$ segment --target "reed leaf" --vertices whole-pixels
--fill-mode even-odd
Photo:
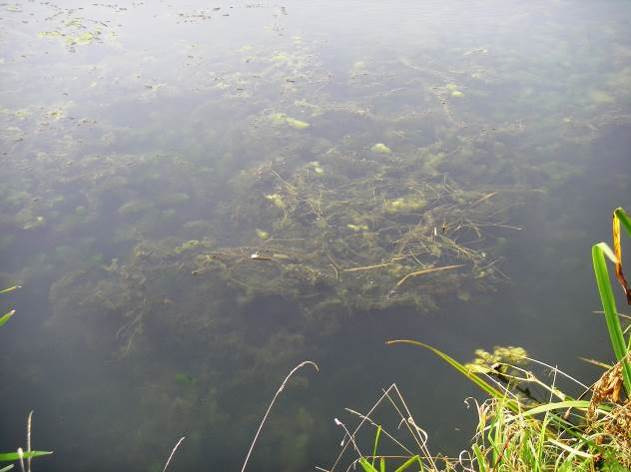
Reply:
[[[622,225],[626,230],[629,237],[631,237],[631,217],[627,214],[623,208],[619,207],[614,210],[614,216],[619,220]]]
[[[16,314],[15,310],[11,310],[0,318],[0,327],[7,323],[11,317],[12,317]]]
[[[586,409],[589,407],[590,401],[584,400],[567,400],[569,401],[564,401],[545,404],[534,407],[522,413],[522,417],[527,417],[556,410],[566,409],[571,408],[582,409]]]
[[[606,324],[613,350],[617,360],[623,364],[623,381],[627,395],[631,395],[631,366],[626,358],[627,348],[617,311],[615,298],[607,267],[606,258],[608,258],[617,264],[618,260],[606,243],[601,242],[592,246],[592,257],[595,276],[598,289],[605,316]]]
[[[371,465],[374,467],[380,437],[382,430],[382,426],[378,425],[374,443],[372,456],[373,456]]]
[[[420,464],[420,458],[418,455],[414,455],[416,456],[411,457],[407,460],[400,466],[396,469],[395,468],[395,472],[402,472],[406,470],[410,467],[416,462],[418,461]]]
[[[22,287],[19,285],[13,285],[13,286],[0,290],[0,294],[3,294],[11,292],[20,288]]]
[[[365,472],[379,472],[368,460],[363,457],[361,457],[358,462]]]
[[[424,348],[429,350],[446,362],[489,395],[499,400],[505,400],[507,409],[508,408],[515,413],[519,412],[518,404],[515,400],[507,399],[505,393],[497,389],[485,380],[469,370],[465,366],[437,348],[421,342],[413,340],[390,340],[386,342],[387,345],[400,344],[409,344]]]
[[[6,452],[4,453],[0,453],[0,462],[11,462],[16,461],[20,459],[20,454],[17,452]],[[52,454],[52,451],[26,451],[22,453],[21,458],[25,459],[43,456]]]
[[[479,472],[486,472],[487,470],[487,465],[485,457],[480,448],[478,444],[473,444],[473,448],[472,446],[473,451],[478,463],[478,468]]]

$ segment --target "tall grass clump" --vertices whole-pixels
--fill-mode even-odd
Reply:
[[[390,386],[367,413],[345,410],[358,419],[357,427],[349,428],[336,418],[336,423],[344,429],[344,438],[338,455],[331,467],[316,469],[325,472],[350,470],[355,467],[364,472],[444,471],[497,472],[564,471],[600,471],[619,472],[631,470],[631,338],[622,323],[630,318],[617,311],[614,289],[607,267],[608,261],[614,265],[616,278],[626,298],[627,303],[631,305],[631,291],[622,270],[621,228],[631,237],[631,219],[621,207],[613,212],[613,249],[603,241],[592,246],[593,269],[611,345],[616,362],[612,365],[592,361],[606,369],[601,377],[591,385],[586,385],[555,367],[528,357],[522,348],[496,348],[494,352],[476,351],[477,359],[469,364],[463,364],[440,350],[418,341],[406,339],[387,341],[389,345],[407,344],[427,350],[440,358],[482,390],[487,400],[466,399],[467,404],[476,408],[478,422],[470,446],[456,457],[433,455],[428,445],[428,435],[417,425],[396,383]],[[384,405],[399,418],[389,429],[379,419]],[[364,447],[367,433],[375,439]]]

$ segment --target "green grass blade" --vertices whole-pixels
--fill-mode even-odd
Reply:
[[[359,459],[359,463],[365,472],[380,472],[369,462],[363,457]]]
[[[462,364],[443,352],[431,346],[421,342],[413,340],[391,340],[386,342],[387,345],[398,344],[409,344],[425,348],[429,350],[449,364],[467,378],[489,395],[498,399],[505,399],[505,394],[477,375],[473,373]],[[506,406],[512,411],[516,413],[518,412],[517,402],[511,399],[506,399]]]
[[[545,404],[529,409],[521,414],[523,417],[527,417],[555,410],[565,409],[572,408],[583,409],[587,409],[591,401],[581,400],[567,400],[569,401],[564,401]]]
[[[378,425],[377,431],[375,437],[372,456],[372,466],[374,467],[380,437],[382,430],[382,429],[381,425]]]
[[[380,457],[380,472],[386,472],[386,461],[385,457]]]
[[[0,327],[7,323],[11,317],[12,317],[16,314],[15,310],[12,310],[1,317],[0,318]]]
[[[414,455],[416,456],[411,457],[394,471],[397,472],[402,472],[406,470],[414,463],[418,461],[420,461],[420,457],[418,455]]]
[[[546,433],[548,428],[548,424],[552,416],[550,411],[546,411],[544,418],[542,422],[539,434],[536,442],[535,457],[535,463],[539,464],[543,463],[544,458],[544,454],[546,439]]]
[[[617,311],[615,299],[606,263],[606,257],[610,256],[611,251],[607,245],[601,242],[592,247],[592,255],[594,271],[597,285],[605,314],[606,323],[614,353],[618,361],[622,361],[623,367],[623,379],[625,388],[627,395],[631,395],[631,366],[625,358],[627,353],[627,346],[623,334]]]
[[[3,294],[11,292],[20,288],[22,287],[19,285],[16,285],[0,290],[0,294]]]
[[[503,423],[504,413],[504,400],[502,399],[495,410],[495,417],[492,422],[489,430],[488,437],[490,443],[492,447],[492,463],[495,464],[494,468],[498,465],[502,452],[503,445],[505,441],[504,428],[503,429],[504,421]]]
[[[477,444],[473,444],[473,451],[478,463],[478,471],[481,472],[486,472],[487,470],[487,466],[485,458]]]
[[[0,462],[12,462],[20,459],[20,455],[16,452],[9,452],[7,453],[0,453]],[[32,451],[28,452],[23,452],[22,458],[26,459],[31,458],[43,456],[52,454],[52,451]]]
[[[10,470],[13,469],[14,465],[12,464],[10,465],[9,465],[0,469],[0,472],[5,472]]]
[[[621,224],[626,230],[629,237],[631,237],[631,217],[627,214],[623,208],[619,207],[614,210],[614,214],[619,220]]]

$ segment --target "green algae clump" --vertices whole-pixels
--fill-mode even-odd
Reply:
[[[388,146],[383,143],[375,143],[370,149],[372,152],[380,154],[390,154],[393,152],[392,151]]]
[[[290,127],[301,130],[310,127],[310,124],[304,121],[289,117],[286,117],[286,122]]]
[[[290,117],[283,113],[274,113],[270,115],[270,119],[274,124],[279,125],[285,124],[295,129],[302,130],[310,127],[310,124],[304,121],[294,118]]]

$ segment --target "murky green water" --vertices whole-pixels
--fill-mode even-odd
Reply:
[[[475,348],[514,344],[587,380],[598,373],[577,360],[577,356],[610,359],[604,326],[592,310],[599,308],[590,273],[589,246],[608,237],[610,210],[619,205],[631,207],[631,8],[626,2],[295,2],[277,3],[219,2],[92,4],[69,2],[8,2],[0,5],[0,285],[19,282],[24,288],[2,300],[19,312],[2,330],[2,449],[23,446],[25,417],[34,408],[34,447],[55,450],[55,455],[37,462],[35,470],[160,470],[177,438],[187,436],[172,465],[174,470],[232,470],[239,466],[268,401],[287,372],[305,358],[319,363],[320,373],[303,372],[283,394],[255,450],[250,470],[305,470],[332,465],[342,434],[333,417],[355,424],[343,407],[366,411],[384,388],[396,381],[436,452],[455,454],[466,445],[475,416],[461,401],[475,391],[454,373],[424,352],[383,345],[388,338],[409,337],[429,342],[466,361]]]

